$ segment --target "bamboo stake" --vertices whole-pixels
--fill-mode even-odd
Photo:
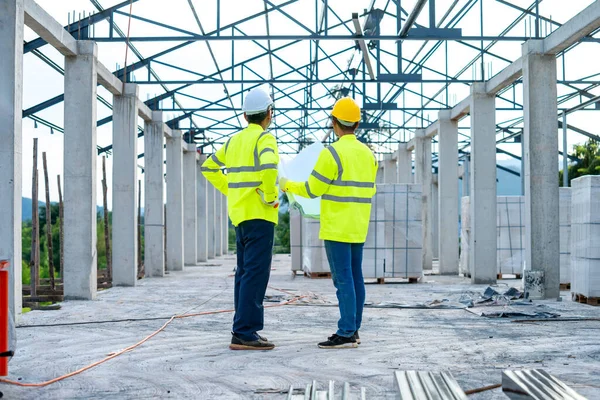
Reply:
[[[38,206],[37,155],[37,151],[38,139],[34,137],[33,152],[32,190],[32,236],[30,268],[30,273],[31,295],[36,297],[37,293],[37,286],[39,286],[39,256],[39,236],[38,231],[39,227]]]
[[[50,284],[53,291],[55,288],[55,283],[54,268],[53,257],[52,234],[51,204],[50,202],[49,185],[46,152],[42,153],[43,162],[45,185],[46,213],[46,229],[47,241]]]
[[[64,208],[62,194],[61,184],[61,180],[60,175],[57,175],[58,188],[59,198],[59,230],[60,252],[60,256],[59,267],[62,275],[63,275],[64,257]]]
[[[106,169],[106,159],[104,155],[102,158],[103,178],[102,182],[103,190],[103,203],[104,225],[104,235],[106,251],[107,267],[106,273],[109,280],[112,280],[112,260],[110,242],[110,234],[107,199],[107,192]]]

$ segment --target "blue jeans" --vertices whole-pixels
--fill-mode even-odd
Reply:
[[[235,310],[233,325],[233,333],[242,340],[249,341],[258,339],[257,332],[263,330],[264,318],[263,301],[266,291],[270,275],[271,266],[275,224],[264,220],[249,220],[241,223],[236,228],[237,268],[235,278],[234,300]]]
[[[325,247],[332,275],[333,283],[337,290],[336,293],[338,300],[341,319],[338,322],[338,328],[337,335],[346,337],[350,337],[361,327],[363,310],[366,294],[362,270],[362,263],[364,243],[357,244],[351,243],[345,243],[325,240]]]

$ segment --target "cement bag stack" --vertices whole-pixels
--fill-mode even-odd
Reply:
[[[325,249],[323,241],[319,239],[320,222],[319,220],[302,217],[302,268],[304,272],[308,274],[317,273],[326,273],[330,272],[329,264],[327,260]]]
[[[421,218],[422,196],[422,185],[406,184],[377,184],[377,194],[373,197],[368,237],[365,244],[363,256],[363,273],[366,278],[420,278],[423,272],[422,265],[422,223]]]
[[[572,279],[571,262],[571,252],[570,248],[571,244],[571,188],[559,188],[559,207],[560,241],[560,283],[566,285],[570,284]]]
[[[571,235],[571,263],[572,273],[571,292],[574,297],[583,296],[587,298],[600,298],[600,180],[600,176],[583,176],[572,181]]]

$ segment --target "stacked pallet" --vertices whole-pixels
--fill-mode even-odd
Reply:
[[[525,211],[524,196],[497,196],[497,269],[499,278],[506,274],[521,275],[525,258],[526,247],[525,224]],[[571,188],[560,188],[559,210],[560,230],[560,282],[563,287],[569,286],[571,281],[570,252],[571,220]],[[470,275],[469,265],[470,215],[470,200],[468,196],[461,199],[461,239],[460,272],[466,275]]]
[[[574,300],[585,303],[597,305],[600,298],[600,212],[600,176],[583,176],[572,181],[571,235],[571,257],[572,279],[571,292]]]
[[[313,278],[328,277],[330,276],[330,270],[323,241],[319,239],[320,221],[315,219],[302,217],[302,223],[301,227],[302,231],[302,246],[301,250],[302,256],[302,269],[306,276]]]
[[[422,276],[423,268],[422,225],[421,217],[422,197],[422,185],[408,184],[377,184],[377,194],[373,197],[369,231],[364,249],[363,262],[363,273],[366,278],[391,278],[418,279]]]

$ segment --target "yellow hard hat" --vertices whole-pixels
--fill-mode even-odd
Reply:
[[[343,122],[355,123],[361,121],[361,112],[360,108],[356,102],[350,97],[345,97],[338,100],[335,104],[331,113],[332,116]]]

